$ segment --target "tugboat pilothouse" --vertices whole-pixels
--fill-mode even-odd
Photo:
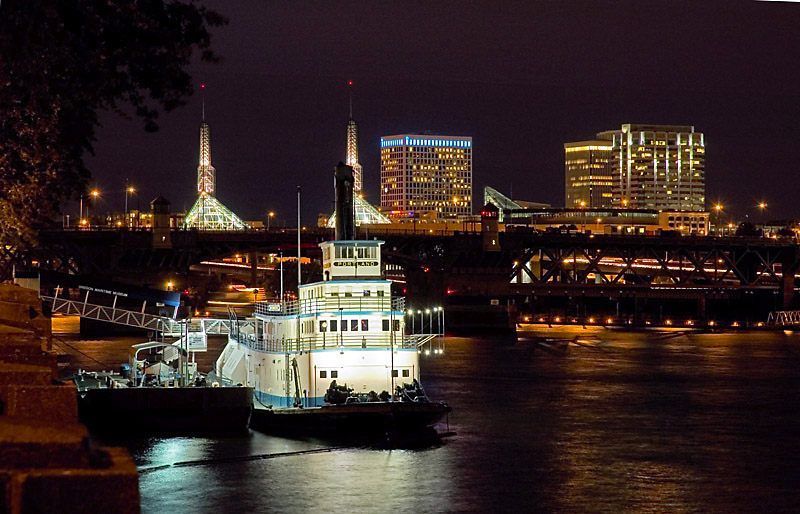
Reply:
[[[226,380],[255,388],[256,411],[253,416],[253,426],[264,425],[268,428],[300,428],[313,432],[337,430],[346,425],[359,431],[422,428],[433,424],[451,409],[445,403],[430,403],[420,385],[418,337],[405,334],[405,298],[392,296],[391,282],[383,279],[381,263],[381,240],[354,240],[353,199],[353,170],[340,162],[335,171],[336,209],[336,240],[321,243],[323,266],[323,281],[299,286],[297,301],[278,303],[260,302],[256,305],[254,330],[251,334],[235,330],[216,364],[216,374]]]

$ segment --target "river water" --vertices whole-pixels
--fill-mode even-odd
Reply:
[[[139,467],[143,513],[248,512],[718,512],[799,512],[800,501],[800,334],[754,332],[705,334],[676,331],[624,332],[594,328],[569,327],[523,329],[516,344],[477,338],[449,338],[445,355],[422,357],[422,382],[431,398],[451,403],[450,429],[458,433],[437,446],[421,450],[389,450],[333,447],[324,441],[280,438],[257,433],[238,438],[171,438],[124,441]],[[56,342],[61,350],[71,354],[70,365],[93,369],[124,359],[126,340],[78,341],[62,335]],[[233,456],[254,459],[219,462]]]

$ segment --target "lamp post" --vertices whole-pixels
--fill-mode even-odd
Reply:
[[[271,220],[274,216],[276,214],[272,211],[271,210],[268,214],[267,223],[267,228],[268,232],[270,230]]]
[[[763,202],[758,203],[758,207],[760,211],[760,217],[762,233],[762,236],[766,236],[765,224],[764,217],[765,210],[767,206],[767,203]]]
[[[723,210],[723,205],[718,203],[714,205],[715,218],[714,231],[715,235],[719,235],[717,234],[720,224],[721,214]]]
[[[429,329],[430,333],[433,333],[432,322],[432,313],[431,309],[426,309],[426,311],[425,312],[429,314]]]
[[[90,227],[91,226],[90,219],[90,211],[89,211],[91,204],[87,204],[87,221],[86,225]],[[98,190],[92,190],[90,194],[92,198],[96,199],[100,197],[100,194]]]
[[[582,233],[585,233],[585,220],[586,222],[585,212],[586,202],[584,201],[580,201],[580,207],[582,211],[581,214],[582,229],[581,230]]]
[[[136,189],[128,184],[126,179],[125,202],[125,227],[129,229],[129,224],[130,220],[128,214],[128,198],[130,194],[136,193]]]

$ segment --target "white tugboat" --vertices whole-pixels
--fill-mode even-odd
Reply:
[[[257,303],[255,329],[250,334],[235,330],[216,364],[215,373],[226,381],[254,388],[256,403],[252,424],[256,429],[279,429],[310,434],[345,433],[354,436],[372,434],[399,434],[430,427],[451,410],[446,404],[429,402],[420,384],[419,347],[420,335],[405,335],[405,298],[392,296],[391,282],[382,277],[380,240],[354,240],[353,201],[353,169],[340,163],[335,170],[336,208],[336,240],[322,243],[323,281],[299,286],[298,300],[286,303]]]

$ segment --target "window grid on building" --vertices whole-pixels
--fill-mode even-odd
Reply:
[[[436,212],[439,217],[455,217],[472,214],[472,140],[468,137],[405,134],[381,138],[381,206],[384,213],[396,215],[409,215],[413,213]]]

